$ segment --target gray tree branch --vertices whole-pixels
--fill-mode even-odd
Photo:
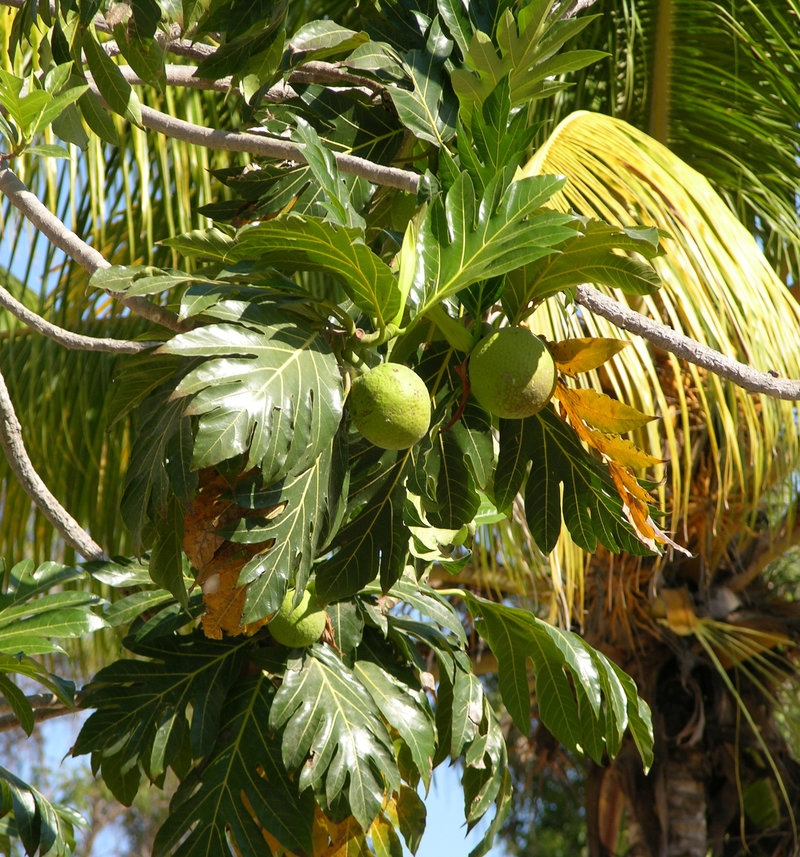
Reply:
[[[780,378],[766,372],[760,372],[645,316],[628,308],[589,285],[584,284],[577,287],[575,302],[622,328],[643,337],[655,345],[736,384],[752,393],[761,393],[778,399],[800,400],[800,381]]]
[[[252,133],[227,132],[196,125],[176,118],[149,107],[141,106],[142,126],[167,136],[210,149],[244,152],[276,159],[305,161],[302,148],[290,142]],[[396,168],[383,166],[356,156],[334,153],[338,168],[345,173],[360,176],[376,184],[395,188],[411,193],[416,193],[420,177],[417,173]],[[101,94],[94,83],[90,81],[90,90],[105,104]]]
[[[20,303],[4,288],[0,285],[0,305],[33,330],[55,341],[69,349],[121,353],[137,353],[162,344],[158,342],[140,342],[110,338],[91,337],[74,333],[49,322]]]
[[[73,232],[33,194],[5,163],[0,168],[0,190],[19,211],[56,246],[85,269],[90,272],[111,267],[110,263],[95,249]],[[171,311],[153,304],[141,297],[123,297],[116,293],[107,292],[110,296],[135,313],[155,323],[173,330],[181,331],[186,328]]]
[[[74,714],[78,711],[77,707],[70,707],[61,701],[53,693],[39,693],[26,696],[27,700],[33,710],[35,723],[68,714]],[[0,698],[0,732],[8,731],[19,726],[19,721],[9,703]],[[76,706],[82,697],[81,691],[75,697]]]
[[[21,426],[17,417],[2,373],[0,373],[0,444],[4,451],[10,468],[28,495],[70,546],[86,559],[99,560],[106,558],[103,550],[56,499],[33,467],[24,444]]]

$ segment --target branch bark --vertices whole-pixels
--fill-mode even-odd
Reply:
[[[772,374],[758,371],[688,337],[668,327],[626,307],[586,283],[577,287],[575,302],[610,321],[619,327],[641,336],[657,346],[734,383],[750,392],[764,394],[775,398],[792,401],[800,399],[800,381],[780,378]]]
[[[33,330],[55,341],[69,349],[118,353],[138,353],[163,343],[157,342],[140,342],[110,338],[91,337],[74,333],[49,322],[20,303],[4,288],[0,285],[0,305]]]
[[[166,136],[211,149],[243,152],[277,159],[306,161],[302,148],[289,142],[252,133],[228,132],[207,128],[184,121],[143,105],[141,109],[143,126]],[[396,168],[383,166],[356,156],[334,153],[338,168],[345,173],[356,175],[376,184],[395,188],[416,194],[420,178],[417,173]],[[90,87],[96,96],[105,104],[97,87],[91,82]]]
[[[2,373],[0,373],[0,442],[11,469],[28,495],[70,546],[86,559],[101,560],[106,558],[104,551],[64,508],[50,491],[33,466],[24,444],[21,426],[17,417]]]
[[[85,269],[90,272],[111,267],[110,263],[95,249],[73,232],[32,193],[7,165],[0,165],[0,190],[19,211],[56,246]],[[155,323],[176,331],[182,331],[187,328],[171,311],[153,304],[141,297],[123,297],[116,293],[106,292],[112,297],[133,312]]]
[[[75,698],[76,706],[71,707],[61,702],[55,694],[49,693],[32,694],[26,697],[34,713],[34,721],[39,722],[68,714],[76,714],[79,710],[77,706],[84,694],[80,691]],[[8,731],[20,725],[19,721],[10,705],[6,702],[0,701],[0,732]]]

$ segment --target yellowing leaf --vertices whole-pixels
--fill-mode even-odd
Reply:
[[[661,460],[652,456],[640,449],[633,443],[625,439],[601,433],[590,429],[591,445],[608,458],[630,468],[635,469],[646,468],[661,463]]]
[[[314,824],[313,840],[314,846],[314,857],[372,857],[366,842],[365,835],[361,827],[352,815],[337,825],[321,813],[318,809]]]
[[[385,815],[381,814],[376,817],[370,828],[369,834],[377,857],[403,857],[403,849],[400,840],[394,827]]]
[[[688,593],[685,589],[663,589],[660,593],[660,597],[666,609],[666,617],[665,621],[670,630],[677,635],[687,636],[695,633],[701,620],[695,615]]]
[[[640,428],[658,417],[643,413],[625,403],[590,389],[571,389],[559,384],[556,393],[560,401],[569,400],[569,412],[601,431],[621,434]]]
[[[597,368],[631,343],[618,339],[599,337],[566,339],[550,345],[550,349],[559,370],[564,373],[571,376]]]

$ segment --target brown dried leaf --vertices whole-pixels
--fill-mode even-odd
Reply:
[[[203,632],[211,639],[221,639],[223,635],[252,634],[266,623],[265,619],[242,626],[240,622],[245,599],[245,588],[236,586],[242,567],[255,555],[271,547],[271,542],[251,545],[240,545],[227,541],[217,533],[219,529],[249,514],[248,510],[238,507],[228,498],[230,487],[229,481],[212,469],[201,472],[200,487],[194,501],[185,518],[183,549],[197,572],[196,581],[201,588],[206,611],[202,619]]]
[[[611,338],[595,337],[568,339],[549,345],[559,371],[571,376],[597,368],[630,344],[630,342]]]

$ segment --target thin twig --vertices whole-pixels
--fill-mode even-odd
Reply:
[[[760,393],[783,400],[800,400],[800,381],[780,378],[768,373],[758,371],[688,337],[668,327],[626,307],[586,283],[577,287],[576,302],[620,327],[641,336],[657,346],[673,354],[728,380],[753,393]]]
[[[198,90],[213,91],[227,94],[233,92],[241,95],[241,90],[233,84],[233,78],[229,76],[215,80],[194,76],[195,67],[167,64],[164,68],[163,80],[168,85]],[[271,103],[282,102],[297,97],[297,93],[286,82],[281,82],[273,87],[264,94],[264,100]],[[146,85],[147,81],[142,78],[129,66],[118,66],[120,71],[127,82],[132,85]]]
[[[33,710],[33,718],[36,723],[68,714],[80,714],[79,703],[84,696],[84,692],[78,692],[75,696],[75,706],[70,706],[61,701],[54,693],[39,693],[26,696],[26,700]],[[21,725],[9,703],[0,698],[0,732],[6,732]]]
[[[73,232],[32,193],[7,165],[3,164],[0,168],[0,190],[19,211],[53,244],[63,251],[83,268],[92,273],[97,270],[111,267],[110,263],[94,248],[89,245]],[[133,312],[155,323],[176,331],[182,331],[187,328],[178,318],[176,314],[164,308],[153,304],[141,297],[125,297],[113,292],[106,291],[109,295]]]
[[[17,417],[3,376],[0,371],[0,443],[5,453],[9,466],[29,496],[70,546],[86,559],[93,560],[101,560],[106,558],[104,551],[64,508],[50,491],[36,471],[31,462],[24,444],[21,426]]]
[[[4,288],[0,285],[0,305],[35,331],[55,341],[69,349],[100,352],[125,353],[136,353],[163,344],[158,342],[140,342],[110,338],[97,338],[74,333],[49,322],[20,303]]]
[[[280,159],[306,161],[302,147],[286,141],[250,133],[227,132],[196,125],[176,118],[149,107],[141,106],[142,125],[167,136],[210,149],[245,152],[251,154]],[[411,193],[416,193],[420,177],[417,173],[396,168],[383,166],[356,156],[334,153],[337,166],[342,172],[362,177],[373,183],[398,189]],[[90,88],[104,105],[102,95],[91,81]]]

